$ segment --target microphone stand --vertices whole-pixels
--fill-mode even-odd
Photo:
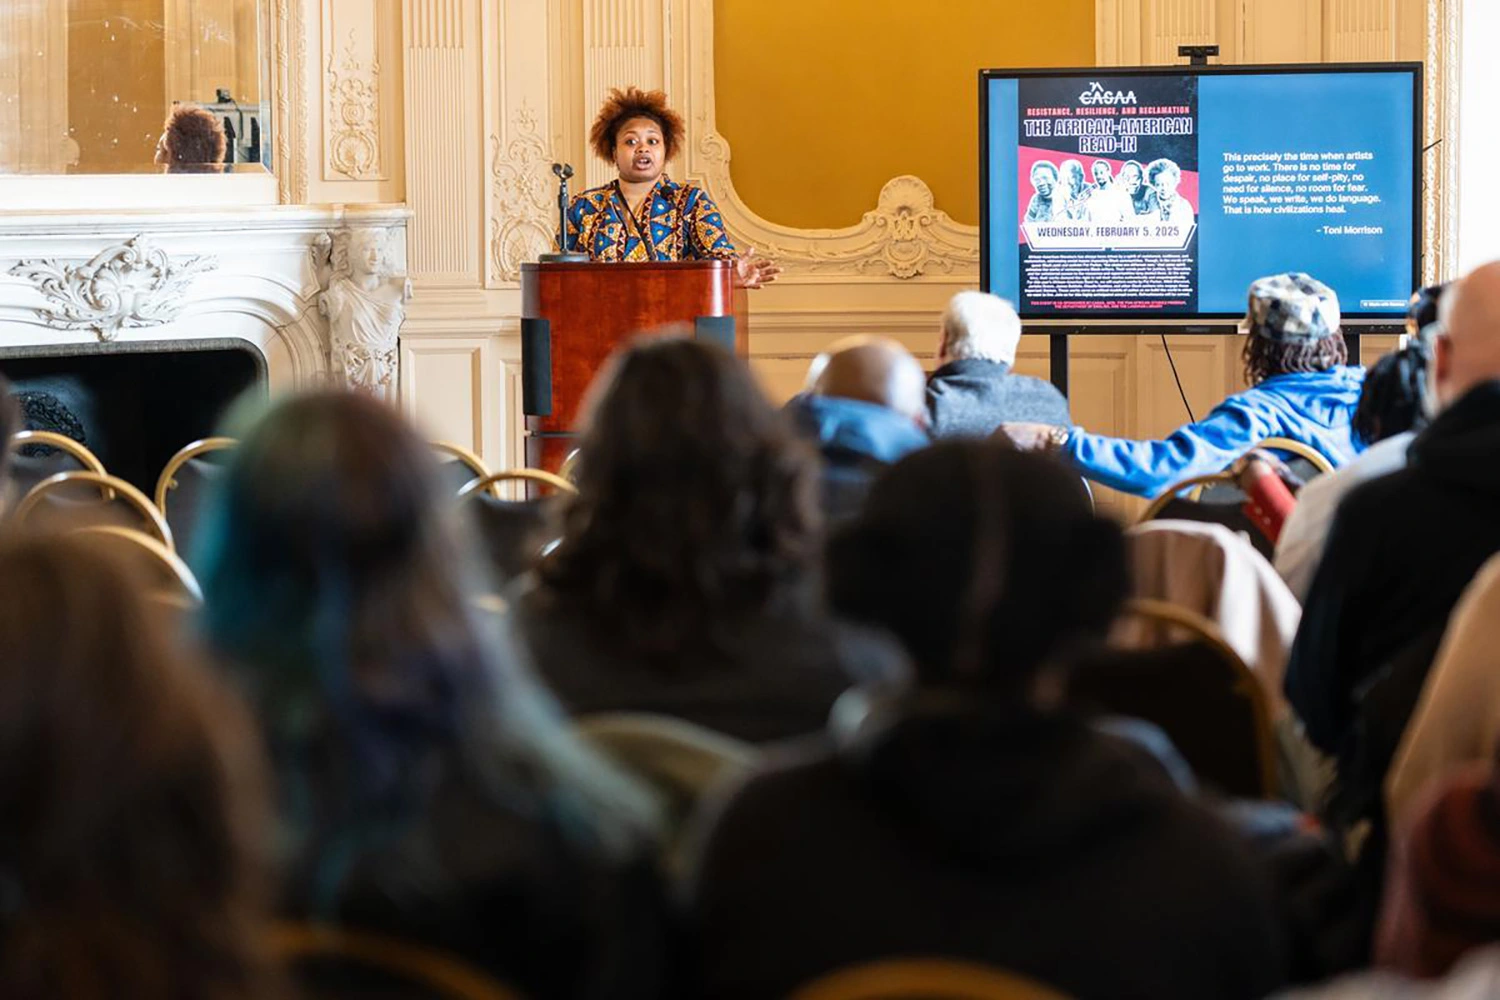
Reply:
[[[591,260],[587,254],[567,249],[567,213],[570,202],[567,183],[574,173],[572,165],[563,163],[554,163],[551,170],[559,180],[558,211],[559,222],[557,252],[545,253],[538,256],[541,263],[583,263]]]

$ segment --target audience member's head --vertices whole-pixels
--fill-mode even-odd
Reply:
[[[1426,423],[1428,410],[1428,350],[1415,342],[1404,348],[1387,354],[1369,368],[1364,380],[1358,405],[1352,420],[1353,431],[1363,445],[1368,446],[1390,437],[1420,428]]]
[[[1337,296],[1331,288],[1306,273],[1288,273],[1257,279],[1250,287],[1247,314],[1240,324],[1240,332],[1248,334],[1243,353],[1246,380],[1252,385],[1283,374],[1321,372],[1347,363],[1347,349],[1341,330],[1341,313]]]
[[[195,172],[215,172],[222,170],[227,141],[223,125],[213,113],[203,108],[192,105],[176,105],[168,116],[156,149],[155,162],[166,168],[168,173]]]
[[[1041,670],[1075,642],[1102,637],[1113,620],[1127,591],[1125,548],[1119,528],[1096,515],[1080,479],[1049,457],[1018,452],[997,441],[951,440],[907,456],[876,483],[860,516],[830,542],[827,584],[833,609],[848,618],[887,627],[908,648],[922,685],[987,687],[1009,696],[1024,696]]]
[[[263,773],[254,733],[240,706],[162,630],[164,622],[144,601],[141,584],[83,540],[37,536],[0,545],[0,889],[0,980],[8,997],[264,997],[263,921],[267,912]]]
[[[1405,327],[1407,336],[1421,339],[1424,345],[1430,348],[1431,327],[1438,321],[1440,301],[1449,286],[1448,282],[1421,288],[1414,292],[1408,304]]]
[[[816,463],[811,451],[763,395],[746,365],[729,353],[706,343],[674,337],[645,338],[616,354],[591,390],[577,476],[578,493],[565,512],[563,542],[541,566],[541,577],[557,597],[583,609],[608,632],[621,637],[639,651],[682,651],[712,640],[719,624],[773,610],[800,610],[812,596],[810,578],[819,556],[821,533],[816,504]]]
[[[975,291],[963,291],[951,298],[943,316],[939,363],[970,359],[984,360],[1013,366],[1021,333],[1021,322],[1011,303],[996,295]]]
[[[926,405],[926,377],[919,361],[899,342],[887,338],[858,335],[838,341],[827,350],[827,359],[813,384],[813,393],[823,396],[856,400],[881,406],[906,416],[922,427],[928,419]]]
[[[1442,297],[1439,306],[1439,329],[1434,340],[1432,365],[1434,402],[1439,409],[1448,407],[1481,383],[1500,378],[1500,262],[1494,262],[1480,267],[1453,284]]]
[[[204,627],[210,650],[244,682],[279,763],[308,759],[311,744],[335,745],[335,758],[356,758],[341,789],[356,811],[374,801],[401,806],[418,790],[417,766],[425,750],[459,742],[465,713],[494,694],[490,657],[471,601],[474,582],[467,571],[472,546],[460,531],[460,509],[442,487],[431,451],[393,408],[363,394],[322,392],[287,399],[267,412],[241,439],[206,513],[197,565],[205,596]]]

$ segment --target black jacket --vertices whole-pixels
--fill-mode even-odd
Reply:
[[[1285,691],[1314,744],[1332,755],[1341,751],[1355,714],[1355,693],[1403,650],[1444,625],[1462,591],[1489,556],[1500,550],[1500,384],[1499,380],[1478,386],[1440,415],[1412,443],[1406,468],[1358,487],[1342,503],[1333,522],[1322,561],[1312,583],[1286,674]]]
[[[1072,426],[1068,399],[1051,383],[1032,377],[1013,373],[1008,364],[980,359],[961,359],[944,364],[929,377],[927,395],[931,434],[935,437],[988,437],[1004,422],[1032,422],[1065,426]]]
[[[1053,985],[1070,996],[1119,1000],[1230,1000],[1265,996],[1283,983],[1283,951],[1266,878],[1221,822],[1187,800],[1141,751],[1069,718],[971,711],[908,715],[848,746],[808,745],[748,780],[712,823],[689,895],[696,964],[690,995],[726,1000],[779,998],[810,979],[852,965],[892,957],[949,957],[999,966]]]
[[[801,736],[823,729],[836,698],[858,682],[901,680],[905,673],[905,659],[892,643],[873,633],[821,617],[797,618],[767,615],[723,627],[719,649],[688,649],[674,656],[647,655],[606,633],[586,615],[554,601],[544,586],[523,579],[511,593],[516,622],[539,676],[574,717],[606,712],[639,712],[669,715],[739,739],[759,743]]]

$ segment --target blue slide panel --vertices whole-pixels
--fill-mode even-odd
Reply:
[[[1411,290],[1414,156],[1411,130],[1402,124],[1413,121],[1413,87],[1408,73],[1317,73],[1227,76],[1203,75],[1199,83],[1199,142],[1202,189],[1199,274],[1199,309],[1209,314],[1243,311],[1248,284],[1259,276],[1284,271],[1307,271],[1337,290],[1345,313],[1401,313]],[[1291,187],[1311,186],[1322,199],[1379,197],[1379,204],[1341,203],[1344,214],[1289,214],[1266,203],[1257,214],[1224,214],[1225,164],[1231,168],[1228,181],[1272,168],[1265,156],[1298,157],[1298,178],[1281,171]],[[1344,160],[1338,170],[1327,170],[1323,154],[1369,154],[1369,159]]]
[[[1019,241],[1015,208],[1018,185],[1019,86],[1016,78],[988,80],[988,133],[983,140],[988,144],[989,174],[987,179],[989,212],[987,238],[989,290],[1015,304],[1019,304],[1020,284]]]

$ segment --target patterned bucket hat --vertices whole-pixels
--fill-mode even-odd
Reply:
[[[1340,331],[1341,313],[1337,295],[1331,288],[1307,274],[1298,272],[1275,275],[1258,279],[1252,283],[1249,290],[1247,314],[1238,326],[1241,333],[1253,333],[1280,343],[1312,342],[1336,335]]]

